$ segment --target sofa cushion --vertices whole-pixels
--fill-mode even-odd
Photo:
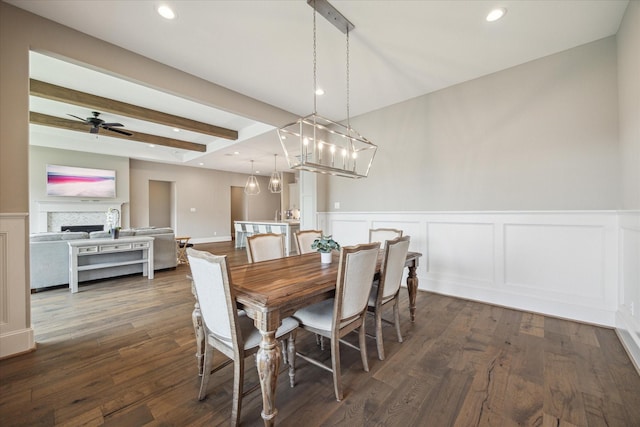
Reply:
[[[172,233],[174,232],[172,228],[168,227],[162,227],[160,228],[153,228],[135,229],[135,235],[138,236],[148,235],[163,234]]]
[[[110,238],[112,237],[109,231],[96,231],[89,233],[89,238],[93,239],[100,238]],[[133,234],[135,234],[133,230],[120,230],[119,235],[119,237],[130,237],[135,235]]]
[[[86,232],[46,232],[44,233],[30,234],[30,242],[42,242],[49,241],[70,240],[85,239],[89,238],[89,234]]]

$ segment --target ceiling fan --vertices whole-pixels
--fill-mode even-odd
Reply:
[[[114,129],[114,127],[121,127],[125,125],[118,123],[105,123],[105,121],[99,118],[100,113],[95,111],[92,112],[93,117],[89,117],[85,119],[68,113],[68,115],[82,121],[83,122],[92,126],[89,133],[96,134],[99,132],[99,128],[114,132],[128,136],[132,136],[134,134],[127,131],[118,129]]]

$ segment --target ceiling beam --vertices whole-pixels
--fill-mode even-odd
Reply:
[[[106,136],[144,143],[165,146],[192,151],[202,152],[206,152],[206,146],[201,144],[137,132],[132,136],[128,136],[113,132],[99,128],[99,134]],[[91,126],[76,120],[70,120],[63,118],[47,115],[35,112],[30,112],[30,123],[86,133],[88,134]]]
[[[107,112],[141,120],[209,135],[230,140],[237,140],[239,135],[237,131],[153,110],[115,100],[94,95],[59,86],[33,79],[30,79],[30,94],[39,97],[86,107],[102,112]]]

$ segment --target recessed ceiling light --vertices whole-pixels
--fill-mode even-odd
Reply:
[[[202,166],[205,164],[202,162],[200,162],[199,165]]]
[[[324,90],[321,88],[317,88],[315,92],[316,95],[320,96],[325,94]]]
[[[496,8],[489,12],[490,13],[486,16],[486,20],[489,22],[493,22],[498,20],[504,16],[506,14],[507,10],[506,8],[500,7],[501,8]]]
[[[156,146],[154,144],[150,144],[148,145],[150,148],[154,148]]]
[[[173,131],[176,132],[180,132],[180,129],[178,128],[173,128]]]
[[[239,153],[241,152],[236,151],[232,154],[237,155],[241,154]]]
[[[157,10],[158,14],[164,18],[170,20],[174,19],[176,15],[175,15],[174,11],[168,6],[166,5],[162,5],[157,8]]]

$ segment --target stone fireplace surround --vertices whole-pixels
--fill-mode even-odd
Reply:
[[[104,201],[84,200],[75,200],[71,201],[37,201],[37,229],[30,232],[59,232],[62,225],[83,225],[106,224],[106,213],[109,208],[116,209],[122,212],[122,202],[115,200]]]

